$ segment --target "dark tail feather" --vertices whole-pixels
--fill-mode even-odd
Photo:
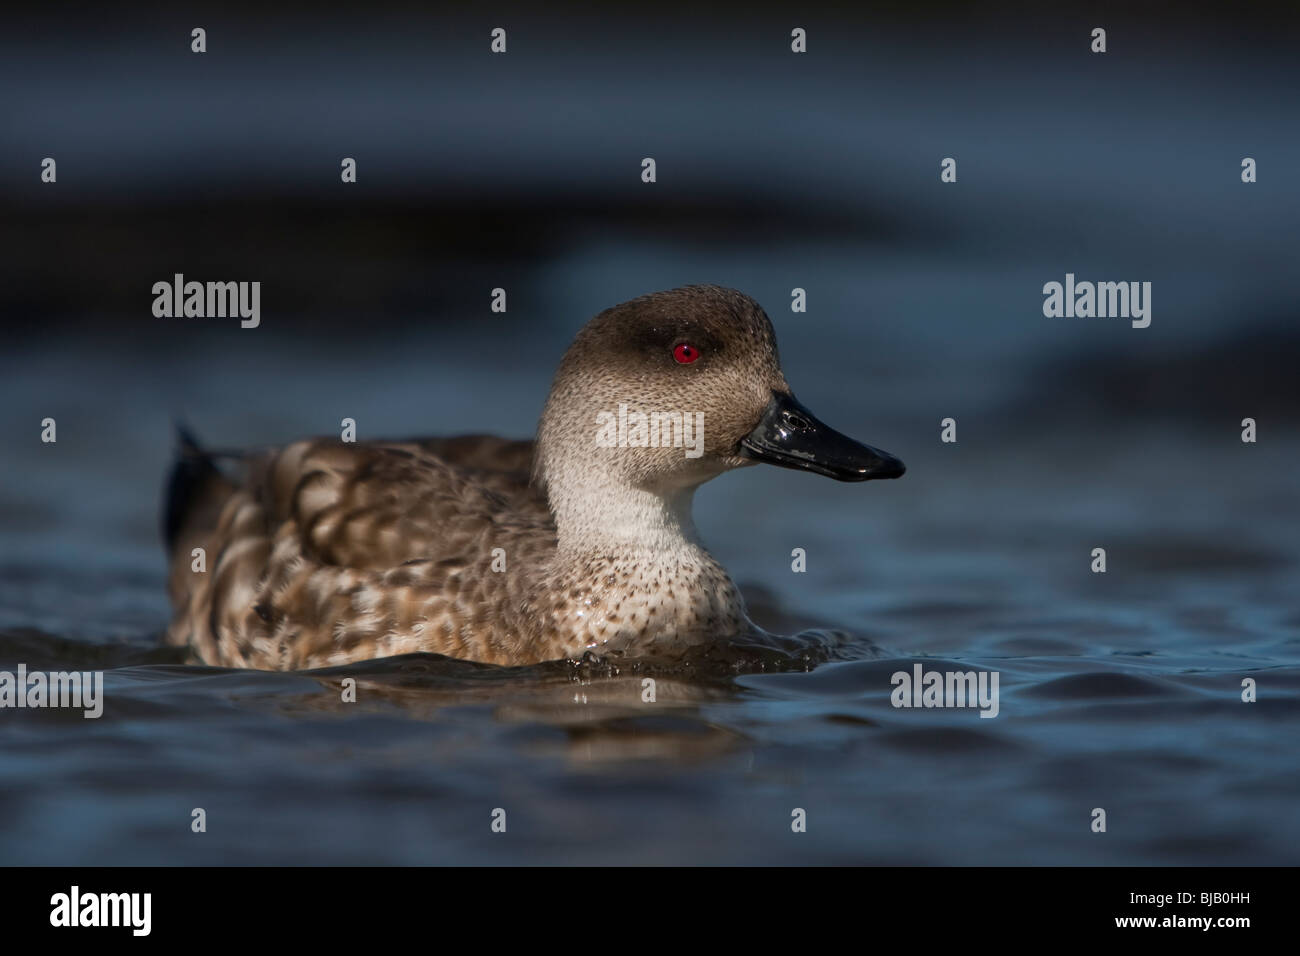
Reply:
[[[168,478],[162,520],[163,539],[169,551],[173,551],[177,540],[205,490],[214,479],[220,481],[222,477],[209,454],[202,449],[193,434],[182,424],[178,422],[176,428],[178,443],[178,453]]]

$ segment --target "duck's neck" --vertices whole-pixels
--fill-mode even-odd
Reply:
[[[659,492],[630,486],[598,472],[573,469],[548,478],[548,495],[556,522],[559,555],[572,557],[596,552],[613,553],[644,553],[674,557],[703,552],[690,514],[696,485]]]
[[[633,653],[677,654],[699,643],[737,634],[750,628],[742,597],[723,567],[699,544],[690,512],[696,484],[661,494],[603,479],[598,471],[577,469],[572,473],[548,474],[547,488],[558,536],[557,551],[545,578],[552,609],[547,619],[571,640],[563,652],[573,657],[598,646]]]

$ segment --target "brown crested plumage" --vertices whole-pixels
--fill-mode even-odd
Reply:
[[[474,436],[362,443],[310,439],[242,459],[242,475],[228,479],[192,447],[179,464],[167,521],[172,553],[169,586],[176,613],[166,636],[207,664],[280,670],[313,668],[412,652],[431,652],[496,664],[527,664],[599,650],[679,654],[688,647],[751,629],[739,593],[725,572],[695,539],[689,505],[695,486],[723,471],[752,463],[739,447],[775,395],[788,394],[768,319],[755,302],[739,293],[715,287],[691,287],[643,297],[601,313],[583,329],[563,359],[543,415],[538,443]],[[622,403],[705,412],[709,425],[699,457],[684,456],[681,447],[600,447],[594,438],[596,415]],[[685,367],[671,360],[673,342],[702,343],[700,362]],[[204,548],[206,568],[197,568],[192,552]]]
[[[484,627],[487,611],[517,607],[525,597],[521,576],[490,572],[493,547],[526,562],[554,548],[554,527],[544,501],[529,487],[526,469],[457,468],[457,461],[481,458],[492,449],[530,454],[532,442],[507,442],[487,436],[394,443],[344,443],[328,439],[300,441],[249,463],[249,481],[228,494],[213,530],[188,535],[184,545],[206,548],[211,564],[206,575],[191,572],[190,547],[180,546],[172,577],[172,595],[178,611],[168,635],[174,643],[190,643],[201,660],[215,664],[285,670],[314,667],[424,650],[489,662],[509,661],[519,651],[509,629]]]

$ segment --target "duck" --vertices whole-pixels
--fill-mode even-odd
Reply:
[[[830,429],[796,399],[782,372],[772,322],[757,301],[734,289],[697,284],[644,295],[602,311],[583,326],[562,356],[533,441],[478,435],[365,442],[316,437],[247,452],[207,452],[184,430],[167,487],[163,526],[169,557],[168,587],[174,611],[165,642],[189,648],[192,659],[214,666],[285,671],[323,668],[412,653],[429,653],[495,665],[517,666],[596,655],[679,658],[693,649],[755,631],[738,588],[700,541],[692,517],[693,496],[700,485],[725,472],[765,463],[848,482],[899,478],[906,468],[897,457]]]

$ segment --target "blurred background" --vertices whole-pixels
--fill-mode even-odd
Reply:
[[[221,847],[231,861],[437,862],[634,860],[744,862],[1295,862],[1295,754],[1300,513],[1294,489],[1300,433],[1295,277],[1300,151],[1296,5],[1013,5],[654,4],[652,8],[443,11],[426,4],[265,5],[137,5],[131,14],[82,4],[6,17],[0,36],[0,468],[0,665],[93,662],[111,668],[110,713],[91,730],[41,714],[7,717],[1,806],[26,834],[7,845],[11,862],[201,862],[207,858],[161,817],[215,789],[250,814]],[[887,705],[889,666],[847,661],[804,675],[744,677],[711,706],[688,699],[678,725],[642,727],[626,712],[526,718],[540,739],[501,722],[522,684],[454,719],[280,724],[302,684],[177,666],[152,650],[169,617],[156,519],[177,418],[219,448],[334,433],[351,416],[361,438],[481,431],[529,436],[568,340],[598,310],[643,293],[698,281],[733,286],[759,299],[775,322],[787,376],[802,401],[833,426],[901,456],[910,468],[903,481],[848,487],[777,469],[751,469],[705,486],[696,501],[703,538],[778,624],[841,626],[898,661],[932,655],[1004,670],[1003,720],[916,724]],[[568,849],[541,839],[521,851],[456,842],[422,816],[432,779],[478,795],[523,791]],[[172,278],[262,282],[260,328],[221,318],[154,318],[152,286]],[[1044,318],[1042,286],[1077,279],[1152,282],[1152,320]],[[339,791],[317,820],[353,835],[308,851],[302,817],[266,817],[268,800],[318,789],[324,779]],[[799,844],[754,842],[754,828],[813,799],[838,825]],[[1141,821],[1102,846],[1073,817],[1109,798]],[[1267,672],[1273,692],[1248,714],[1234,696],[1244,672]],[[98,834],[90,849],[57,836],[69,808]],[[628,798],[597,828],[590,804],[611,787]],[[648,759],[678,768],[652,785],[629,769]],[[644,848],[647,813],[678,836]],[[39,442],[42,418],[58,420],[58,444]],[[790,573],[793,547],[808,550],[808,574]],[[1108,548],[1108,574],[1087,570],[1097,546]],[[488,52],[492,28],[507,30],[507,54]],[[808,54],[790,52],[792,28],[807,29]],[[1242,157],[1258,161],[1258,183],[1241,183]],[[57,184],[40,182],[42,158],[57,159]],[[342,158],[357,159],[357,183],[340,183]],[[1259,442],[1241,443],[1242,418],[1258,421]],[[957,419],[957,444],[938,441],[945,417]],[[1107,29],[1107,53],[1090,52],[1092,28]],[[447,734],[435,761],[424,751],[428,733]],[[957,159],[957,183],[939,181],[944,157]],[[190,52],[192,28],[206,29],[207,53]],[[490,311],[493,288],[507,290],[508,312]],[[656,159],[657,183],[641,182],[642,158]],[[790,311],[793,288],[807,290],[807,313]],[[409,749],[379,752],[395,733]]]

